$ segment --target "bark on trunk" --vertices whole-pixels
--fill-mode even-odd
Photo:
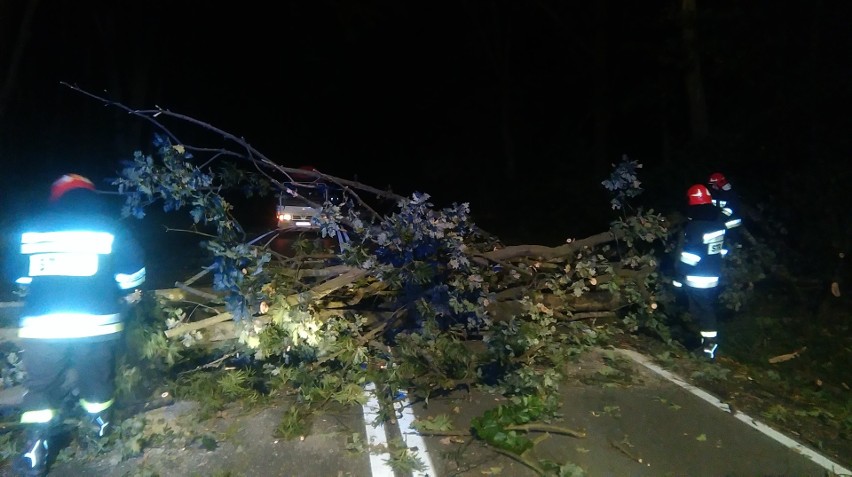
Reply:
[[[709,130],[706,102],[701,71],[699,54],[696,42],[696,17],[697,11],[696,0],[681,0],[682,36],[686,58],[685,83],[689,105],[690,124],[693,139],[699,141],[709,136]]]

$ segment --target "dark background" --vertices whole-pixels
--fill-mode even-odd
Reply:
[[[60,84],[64,81],[138,109],[160,107],[190,116],[242,137],[274,161],[293,168],[309,163],[325,173],[401,193],[428,192],[439,206],[469,201],[479,224],[511,240],[550,244],[602,231],[614,216],[601,183],[624,154],[643,164],[640,203],[665,213],[682,208],[685,190],[717,170],[725,173],[746,201],[758,208],[795,249],[819,265],[849,245],[850,120],[852,82],[849,1],[618,1],[506,0],[409,2],[399,0],[239,2],[191,1],[102,2],[0,0],[0,152],[4,177],[0,198],[3,225],[41,203],[52,180],[62,173],[76,171],[99,181],[115,175],[134,150],[151,151],[151,130],[143,122]]]

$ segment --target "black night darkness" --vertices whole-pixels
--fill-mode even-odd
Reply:
[[[746,200],[764,205],[805,234],[814,253],[827,257],[848,244],[848,180],[850,76],[848,6],[844,3],[699,2],[691,41],[686,45],[677,2],[414,2],[287,2],[271,7],[237,7],[233,3],[189,1],[97,6],[72,2],[5,3],[3,36],[5,75],[0,105],[3,132],[0,145],[8,186],[1,192],[7,212],[38,197],[52,178],[72,168],[98,178],[116,175],[120,161],[136,150],[150,150],[151,138],[141,123],[59,84],[65,82],[136,108],[162,107],[209,123],[243,138],[278,162],[295,167],[308,163],[330,174],[405,193],[427,191],[440,202],[469,202],[488,225],[529,242],[547,242],[598,231],[608,222],[607,196],[600,184],[623,154],[643,164],[644,201],[662,211],[678,208],[685,189],[718,169],[727,173]],[[524,212],[507,221],[503,211],[517,207]]]

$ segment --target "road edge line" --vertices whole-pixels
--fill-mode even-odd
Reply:
[[[414,413],[411,408],[411,404],[407,396],[394,403],[394,407],[399,406],[396,410],[398,426],[407,447],[416,447],[415,454],[424,464],[425,470],[421,471],[413,471],[413,477],[437,477],[438,475],[435,469],[424,438],[412,425],[415,419]]]
[[[771,438],[781,444],[805,456],[818,465],[839,476],[852,476],[852,472],[829,458],[800,443],[763,423],[739,411],[733,413],[730,407],[711,394],[687,382],[675,374],[664,369],[650,361],[647,356],[632,350],[621,348],[614,348],[617,352],[628,357],[664,378],[714,406],[718,409],[734,415],[737,419]]]
[[[376,395],[376,389],[374,383],[367,383],[364,388],[364,394],[367,399],[366,403],[362,405],[362,409],[367,440],[369,446],[381,446],[385,449],[389,449],[386,430],[382,422],[373,427],[373,423],[379,417],[380,405]],[[379,453],[375,453],[371,450],[368,451],[372,477],[395,477],[394,471],[389,464],[391,457],[390,452]]]

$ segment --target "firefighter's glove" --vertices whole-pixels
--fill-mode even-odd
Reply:
[[[132,305],[137,303],[141,301],[142,295],[142,290],[137,289],[132,292],[126,295],[123,298],[126,303]]]

